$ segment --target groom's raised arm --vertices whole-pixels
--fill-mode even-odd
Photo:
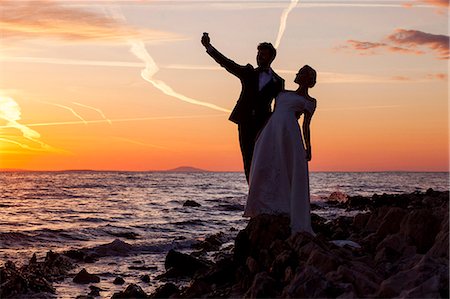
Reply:
[[[210,39],[207,33],[204,33],[201,40],[202,45],[206,48],[206,52],[218,63],[223,67],[229,72],[234,75],[238,77],[241,77],[250,66],[251,69],[251,65],[243,66],[238,64],[225,56],[212,46],[210,42]]]

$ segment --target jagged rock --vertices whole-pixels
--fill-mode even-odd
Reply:
[[[118,276],[120,277],[116,277],[113,282],[113,284],[117,285],[121,285],[125,283],[125,281],[122,277]]]
[[[184,297],[291,297],[321,298],[402,297],[448,297],[449,292],[448,257],[448,192],[435,192],[429,191],[427,195],[420,193],[397,195],[375,195],[371,198],[355,198],[351,205],[371,210],[353,217],[339,217],[331,221],[327,221],[316,215],[312,214],[312,223],[317,237],[301,232],[291,236],[288,218],[282,215],[260,215],[251,219],[246,228],[239,233],[236,239],[232,261],[216,264],[196,276],[191,283],[179,296]],[[335,245],[345,243],[362,245],[353,247]],[[344,236],[343,240],[332,240],[337,236]]]
[[[276,290],[276,282],[269,274],[265,272],[260,273],[256,274],[252,284],[245,295],[245,298],[275,298],[277,293]]]
[[[76,283],[81,284],[96,283],[100,282],[100,277],[96,275],[88,273],[86,269],[84,267],[78,274],[77,273],[73,279],[73,282]]]
[[[196,202],[197,201],[190,200],[186,200],[183,204],[184,207],[199,207],[202,205]]]
[[[48,296],[44,294],[54,294],[55,290],[51,283],[54,281],[63,278],[74,266],[68,259],[60,255],[49,250],[43,262],[39,262],[34,254],[30,261],[30,263],[19,268],[11,261],[7,261],[4,266],[0,268],[0,298],[17,297],[23,294],[28,294],[29,297],[34,293],[42,293],[43,297]]]
[[[149,298],[147,294],[142,290],[142,288],[135,284],[130,284],[125,290],[117,293],[114,293],[112,297],[111,296],[112,299],[125,298]]]
[[[141,281],[148,283],[150,282],[150,276],[147,274],[140,277]]]
[[[405,235],[409,244],[416,246],[418,253],[426,253],[433,245],[437,234],[438,234],[440,226],[436,218],[430,210],[426,209],[419,209],[421,210],[416,210],[409,213],[402,222],[400,227],[401,233]]]
[[[165,284],[157,288],[149,297],[150,298],[168,298],[174,295],[178,295],[180,291],[176,285],[172,283],[165,283]]]
[[[209,264],[205,262],[187,254],[181,253],[174,250],[170,250],[166,256],[165,262],[165,266],[166,270],[172,269],[172,274],[178,274],[175,276],[189,276],[195,274],[197,271],[206,269]]]

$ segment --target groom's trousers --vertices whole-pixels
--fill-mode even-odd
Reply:
[[[248,183],[249,182],[249,178],[254,148],[257,137],[262,127],[261,125],[254,122],[246,122],[238,125],[239,139],[242,156],[243,160],[245,175]]]

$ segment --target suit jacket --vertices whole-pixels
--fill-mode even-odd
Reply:
[[[244,66],[238,64],[226,57],[213,47],[211,46],[207,48],[207,53],[217,62],[229,72],[239,78],[242,85],[242,89],[238,100],[228,120],[238,124],[253,123],[262,127],[271,115],[271,104],[273,100],[281,90],[284,90],[284,80],[272,70],[273,79],[263,87],[261,91],[259,89],[259,68],[255,69],[252,65],[248,64]]]

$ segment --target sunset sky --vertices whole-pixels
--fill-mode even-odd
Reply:
[[[200,42],[202,32],[209,32],[212,44],[224,54],[240,64],[256,64],[256,46],[265,40],[277,45],[278,55],[272,66],[286,81],[286,89],[295,89],[294,75],[302,65],[309,64],[318,71],[317,85],[309,92],[319,102],[311,124],[312,154],[311,171],[449,171],[448,94],[448,0],[399,1],[391,0],[367,1],[363,0],[237,1],[220,0],[168,1],[137,0],[133,1],[42,1],[0,1],[0,168],[39,170],[91,169],[98,170],[161,170],[186,165],[217,171],[239,171],[243,169],[235,124],[227,120],[240,92],[240,81],[216,64],[206,53]]]

